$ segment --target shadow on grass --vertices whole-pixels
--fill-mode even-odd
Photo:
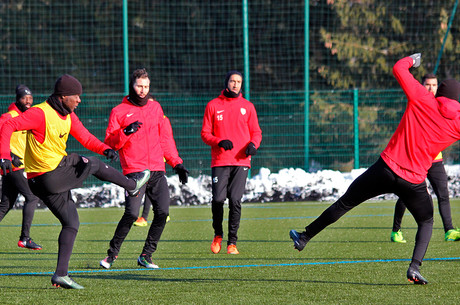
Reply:
[[[249,282],[272,283],[276,282],[285,283],[301,283],[324,284],[343,284],[367,286],[406,286],[411,284],[380,283],[349,282],[345,281],[333,281],[311,280],[274,279],[262,279],[220,278],[203,279],[201,278],[176,278],[154,277],[150,274],[98,274],[97,280],[129,280],[159,282],[171,282],[202,283],[223,282],[221,283],[230,282]],[[91,279],[95,277],[88,275],[79,275],[74,279],[81,278]]]
[[[317,240],[313,240],[309,241],[309,245],[311,243],[361,243],[390,242],[389,239],[384,241],[380,240],[370,240],[366,241],[360,240],[343,240],[337,241],[321,240],[320,241],[318,237]],[[195,240],[167,239],[161,239],[159,243],[207,243],[211,244],[212,240],[209,239]],[[288,236],[286,239],[280,240],[252,240],[238,239],[238,246],[241,243],[292,243]],[[127,239],[122,243],[140,243],[144,244],[145,240]],[[101,243],[105,243],[109,244],[110,240],[83,240],[87,242]],[[223,238],[223,246],[227,240]]]

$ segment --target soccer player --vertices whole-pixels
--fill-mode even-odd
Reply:
[[[460,240],[460,230],[454,228],[452,221],[448,187],[447,183],[448,179],[443,162],[442,151],[436,157],[427,173],[427,177],[438,199],[438,205],[445,233],[444,236],[445,241],[456,241]],[[398,199],[396,203],[394,217],[393,228],[390,239],[392,242],[405,243],[406,242],[400,229],[401,228],[401,224],[406,208],[402,200]],[[435,75],[430,73],[423,76],[422,79],[422,85],[435,96],[438,88],[438,81]]]
[[[460,94],[460,83],[452,78],[442,82],[438,89],[436,97],[414,78],[408,69],[420,66],[421,54],[417,53],[399,60],[393,67],[393,73],[406,95],[408,102],[406,110],[397,129],[377,161],[353,182],[343,196],[328,208],[302,232],[291,230],[290,235],[296,249],[302,251],[310,239],[315,236],[350,210],[368,199],[384,193],[394,193],[402,199],[416,221],[418,226],[415,244],[411,262],[407,271],[408,280],[417,284],[427,284],[428,282],[420,273],[419,269],[429,244],[432,233],[433,221],[433,204],[425,181],[428,170],[437,154],[456,141],[460,139],[460,106],[458,102]]]
[[[18,243],[19,247],[35,250],[41,250],[42,246],[35,243],[30,236],[30,230],[35,210],[39,202],[39,198],[33,194],[28,185],[27,180],[24,174],[24,166],[23,162],[25,153],[26,135],[25,131],[14,132],[10,143],[13,171],[9,175],[5,175],[2,180],[2,193],[0,207],[0,222],[13,207],[17,199],[19,194],[23,195],[25,200],[23,207],[23,213],[21,233]],[[33,96],[31,90],[26,86],[21,84],[16,87],[16,101],[8,107],[8,112],[4,114],[0,117],[0,127],[8,120],[21,114],[30,108],[33,103]]]
[[[201,134],[202,141],[211,147],[212,189],[212,210],[214,238],[211,244],[211,251],[216,254],[220,252],[223,235],[223,211],[224,202],[228,198],[229,210],[227,254],[239,254],[236,244],[238,239],[237,234],[239,228],[241,215],[241,199],[244,192],[249,169],[251,165],[251,159],[256,153],[262,139],[262,133],[258,123],[258,118],[254,105],[242,96],[241,89],[243,78],[241,73],[237,71],[229,71],[226,76],[224,84],[224,89],[219,96],[208,103],[205,110]]]
[[[75,203],[72,199],[71,189],[81,187],[83,182],[90,174],[101,180],[114,183],[126,189],[134,196],[138,193],[140,188],[148,181],[150,173],[147,169],[137,176],[128,178],[114,168],[107,165],[95,157],[84,157],[75,153],[67,154],[66,145],[69,135],[73,136],[86,148],[113,160],[119,159],[117,153],[107,145],[99,140],[86,129],[77,116],[74,111],[81,102],[82,87],[80,82],[72,76],[65,74],[58,78],[55,84],[53,93],[46,101],[31,108],[18,117],[12,118],[5,123],[0,130],[0,165],[4,174],[11,174],[12,170],[10,151],[10,143],[13,132],[20,130],[27,130],[27,140],[24,161],[29,185],[34,195],[38,196],[61,223],[62,227],[58,240],[58,257],[56,270],[50,281],[54,286],[71,289],[84,289],[68,275],[68,265],[79,226],[79,218]]]
[[[137,197],[126,197],[124,213],[118,224],[107,251],[107,257],[100,261],[100,265],[106,269],[110,268],[118,256],[122,244],[133,224],[137,219],[144,194],[149,198],[153,205],[154,215],[143,249],[137,260],[138,265],[148,268],[159,268],[152,261],[152,255],[155,251],[165,226],[167,217],[169,213],[170,197],[165,172],[165,161],[171,165],[179,176],[179,180],[184,184],[188,181],[188,172],[178,154],[169,119],[164,115],[161,105],[156,101],[149,99],[150,83],[149,75],[145,69],[137,69],[132,73],[129,86],[129,95],[123,98],[122,103],[113,108],[111,112],[104,142],[120,153],[120,160],[123,173],[129,177],[136,174],[146,167],[151,170],[151,176],[146,186],[141,189]]]

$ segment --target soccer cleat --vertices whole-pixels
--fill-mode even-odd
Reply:
[[[227,254],[239,254],[239,250],[238,252],[237,248],[235,244],[231,244],[227,246]]]
[[[213,240],[211,246],[211,251],[216,254],[220,252],[221,248],[222,240],[222,236],[218,235],[216,235]]]
[[[134,222],[134,226],[144,227],[148,225],[147,221],[142,217],[140,217]]]
[[[29,237],[18,241],[18,247],[25,248],[33,250],[41,250],[42,248],[42,246],[37,244]]]
[[[293,240],[294,244],[294,248],[298,250],[298,251],[302,251],[305,247],[308,241],[305,235],[305,233],[300,233],[294,230],[291,230],[289,233],[291,239]]]
[[[445,233],[445,241],[459,241],[460,239],[460,230],[458,229],[451,229]]]
[[[55,273],[51,279],[52,285],[56,287],[59,287],[67,289],[84,289],[84,287],[75,282],[69,275],[63,276],[57,276]]]
[[[166,223],[170,222],[170,216],[168,215],[166,219]]]
[[[396,232],[393,231],[391,234],[391,242],[404,243],[406,243],[406,241],[403,236],[401,230],[399,230]]]
[[[148,181],[150,177],[150,170],[147,169],[143,171],[139,173],[138,173],[131,178],[136,182],[136,186],[134,190],[132,190],[128,191],[128,194],[132,197],[136,197],[139,193],[139,191],[143,185],[145,185]]]
[[[111,256],[107,256],[107,257],[100,261],[100,266],[101,266],[106,269],[108,269],[112,266],[113,262],[117,259],[118,256],[113,257]]]
[[[408,281],[412,283],[417,284],[423,285],[428,284],[428,281],[421,275],[419,271],[411,267],[408,268],[407,275]]]
[[[137,261],[138,265],[147,268],[154,268],[152,269],[160,268],[155,264],[153,263],[151,257],[148,257],[148,256],[144,254],[140,256],[139,257]]]

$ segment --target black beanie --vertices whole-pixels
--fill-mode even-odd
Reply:
[[[436,97],[444,97],[457,101],[459,101],[460,95],[460,83],[454,79],[447,79],[442,82],[439,86],[436,95]]]
[[[16,87],[16,101],[19,101],[19,99],[27,95],[32,95],[32,93],[30,89],[26,86],[22,84],[21,84]]]
[[[82,86],[80,82],[74,77],[70,75],[66,74],[65,74],[60,77],[57,80],[54,87],[54,95],[64,96],[75,95],[81,95],[82,93]]]
[[[242,80],[243,79],[243,75],[239,71],[233,70],[229,72],[228,72],[225,79],[224,88],[227,88],[228,84],[228,82],[231,76],[236,74],[240,76],[241,76]]]

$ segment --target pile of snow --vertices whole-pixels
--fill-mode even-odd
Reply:
[[[246,190],[242,202],[273,202],[296,201],[334,201],[344,194],[348,187],[356,177],[363,173],[366,169],[359,169],[344,173],[338,171],[326,170],[310,173],[298,168],[281,169],[278,173],[273,173],[267,168],[261,168],[258,174],[247,180]],[[170,189],[171,205],[178,205],[182,206],[210,204],[211,200],[211,176],[201,175],[195,178],[190,176],[187,185],[180,184],[177,174],[166,178]],[[111,184],[105,184],[101,186],[83,189],[76,189],[72,191],[74,199],[79,207],[103,207],[122,206],[124,202],[124,189]],[[449,192],[451,198],[460,197],[460,165],[445,165],[449,180]],[[393,194],[384,194],[373,199],[397,200],[397,197]],[[430,186],[431,194],[435,196]]]
[[[267,168],[261,168],[258,174],[247,180],[246,190],[242,202],[273,202],[296,201],[335,201],[343,194],[354,179],[367,169],[357,169],[345,174],[338,171],[326,170],[310,173],[298,168],[281,169],[278,173],[273,173]],[[187,206],[192,205],[205,205],[211,203],[211,176],[201,175],[195,178],[190,176],[187,185],[180,184],[177,174],[167,178],[170,191],[171,205]],[[73,198],[79,208],[94,207],[119,207],[124,205],[125,193],[122,188],[112,184],[102,184],[104,185],[72,190]],[[449,192],[451,198],[460,197],[460,165],[445,166],[449,179]],[[373,199],[398,199],[394,194],[386,194]],[[16,207],[22,207],[23,200],[22,195]],[[430,186],[431,194],[435,196]]]

